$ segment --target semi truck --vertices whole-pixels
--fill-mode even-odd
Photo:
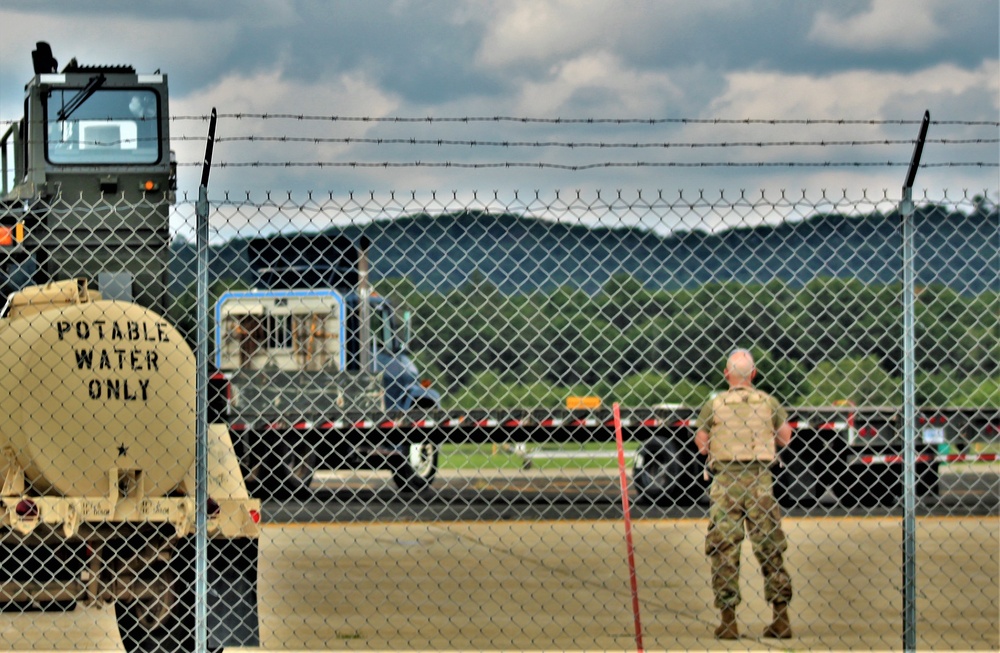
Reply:
[[[421,380],[414,362],[407,353],[410,314],[399,317],[391,301],[373,292],[368,281],[368,240],[327,233],[252,239],[247,244],[248,261],[255,276],[254,289],[224,292],[215,305],[216,367],[229,378],[232,390],[232,439],[237,446],[252,493],[261,498],[292,496],[307,491],[316,467],[389,469],[398,489],[418,491],[430,485],[438,469],[438,446],[424,431],[414,429],[366,433],[363,424],[440,410],[441,395]]]
[[[79,65],[74,59],[59,72],[50,47],[41,41],[33,53],[34,76],[25,87],[25,114],[0,137],[3,185],[0,201],[0,277],[4,299],[0,322],[0,396],[4,417],[0,422],[0,610],[74,610],[78,604],[112,603],[126,651],[191,652],[195,643],[195,523],[202,510],[207,524],[208,648],[258,644],[257,575],[260,503],[249,496],[226,422],[225,376],[213,374],[207,390],[208,505],[195,505],[196,359],[188,343],[164,316],[167,304],[168,210],[174,199],[175,167],[169,147],[167,75],[138,73],[130,66]]]
[[[540,443],[614,441],[610,411],[598,401],[595,408],[442,410],[440,394],[423,385],[409,352],[410,317],[399,319],[387,298],[379,297],[370,289],[366,238],[332,233],[254,238],[245,246],[254,289],[228,291],[219,298],[215,310],[215,363],[233,382],[231,433],[254,497],[267,499],[307,494],[316,468],[389,468],[399,489],[419,491],[430,486],[437,473],[441,443]],[[775,467],[777,496],[785,507],[806,506],[831,499],[845,506],[893,505],[902,498],[903,444],[902,407],[836,405],[788,409],[795,436]],[[698,406],[622,407],[626,437],[639,443],[632,470],[637,503],[689,505],[706,499],[705,461],[694,446]],[[916,437],[917,496],[931,502],[939,495],[941,464],[990,460],[992,453],[943,453],[943,444],[973,441],[995,442],[1000,435],[1000,408],[960,408],[920,406]]]

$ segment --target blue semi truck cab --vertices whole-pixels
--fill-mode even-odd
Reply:
[[[232,432],[252,493],[260,499],[307,492],[316,468],[389,468],[399,489],[418,490],[428,485],[437,472],[438,447],[422,433],[368,432],[350,425],[387,420],[392,416],[438,410],[442,396],[421,380],[419,371],[407,352],[410,315],[399,316],[390,300],[373,292],[367,281],[367,242],[320,234],[258,238],[248,242],[248,259],[256,277],[255,289],[224,292],[215,305],[215,363],[230,380]]]

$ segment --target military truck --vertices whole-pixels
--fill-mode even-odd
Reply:
[[[0,137],[0,201],[5,210],[0,219],[0,242],[8,242],[3,255],[3,290],[7,294],[26,284],[81,277],[93,280],[107,297],[136,301],[161,313],[165,311],[169,234],[168,213],[176,187],[176,164],[170,151],[167,75],[138,73],[129,65],[80,65],[74,58],[59,73],[49,45],[41,41],[32,55],[36,75],[25,88],[25,115]],[[8,172],[13,166],[14,182],[9,184]]]
[[[260,504],[248,495],[225,419],[225,377],[214,374],[208,391],[208,505],[195,505],[196,359],[189,345],[164,316],[167,298],[168,212],[173,199],[174,167],[171,161],[166,74],[141,75],[129,66],[83,66],[72,60],[60,73],[48,45],[41,42],[33,53],[36,74],[26,86],[24,116],[1,136],[3,188],[0,204],[0,274],[5,300],[0,319],[0,399],[5,417],[0,423],[0,610],[72,610],[80,603],[114,603],[120,636],[127,651],[191,651],[195,640],[195,522],[202,510],[208,525],[208,646],[259,644],[256,589]],[[13,183],[8,185],[9,163],[13,162]]]
[[[252,493],[260,498],[283,497],[307,491],[316,467],[389,469],[398,488],[419,491],[435,478],[438,462],[438,446],[424,429],[369,431],[363,428],[365,423],[385,423],[404,415],[423,414],[440,408],[441,394],[421,383],[416,366],[406,353],[410,316],[397,317],[391,301],[372,292],[367,279],[369,243],[363,238],[353,240],[342,234],[303,234],[253,239],[247,245],[249,265],[255,276],[255,289],[225,292],[216,303],[216,367],[229,376],[232,390],[232,432]]]

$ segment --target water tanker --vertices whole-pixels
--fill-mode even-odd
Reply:
[[[66,496],[107,497],[112,485],[130,474],[148,497],[163,497],[180,486],[194,461],[195,403],[195,360],[192,352],[176,329],[157,314],[136,304],[96,299],[97,295],[71,282],[30,288],[13,296],[8,318],[0,322],[0,368],[4,371],[0,410],[8,418],[0,424],[0,447],[7,455],[2,463],[23,470],[25,481],[36,492]],[[87,439],[79,438],[79,424],[94,421],[103,427],[89,430]]]
[[[260,503],[249,496],[226,421],[226,377],[210,374],[207,411],[207,506],[195,506],[196,360],[191,348],[164,316],[168,307],[169,215],[176,186],[176,166],[171,150],[167,75],[140,73],[128,65],[80,65],[74,58],[59,72],[50,47],[41,41],[32,55],[35,75],[25,87],[24,115],[0,136],[0,352],[0,611],[75,609],[78,603],[114,603],[120,636],[127,652],[185,653],[195,649],[195,519],[201,511],[207,518],[207,648],[258,645],[257,574]]]
[[[104,299],[81,279],[29,287],[11,296],[0,324],[0,409],[6,417],[0,424],[0,605],[7,610],[44,609],[69,610],[81,602],[114,602],[121,636],[127,651],[188,651],[193,646],[194,594],[195,356],[178,331],[156,312],[133,303]],[[208,529],[210,645],[258,643],[256,575],[259,502],[249,497],[218,401],[210,410],[209,443]]]

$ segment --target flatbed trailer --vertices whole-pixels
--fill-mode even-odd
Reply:
[[[842,505],[894,505],[902,496],[903,456],[903,411],[901,407],[820,406],[790,408],[789,421],[793,429],[792,443],[782,453],[775,469],[779,498],[784,506],[813,505],[830,489]],[[232,423],[236,442],[240,431],[249,428],[295,431],[299,440],[311,443],[319,468],[343,466],[328,459],[334,452],[323,449],[322,443],[334,440],[349,443],[360,460],[371,454],[383,459],[387,452],[404,450],[405,442],[441,444],[502,444],[614,442],[614,421],[610,407],[589,410],[535,409],[416,411],[339,415],[336,419],[255,425]],[[697,502],[706,493],[705,458],[698,455],[694,444],[698,407],[672,405],[621,409],[623,438],[640,444],[633,458],[633,482],[638,501],[686,504]],[[917,414],[915,453],[918,499],[937,497],[941,464],[996,460],[996,452],[973,452],[975,444],[995,445],[1000,442],[1000,408],[919,407]]]

